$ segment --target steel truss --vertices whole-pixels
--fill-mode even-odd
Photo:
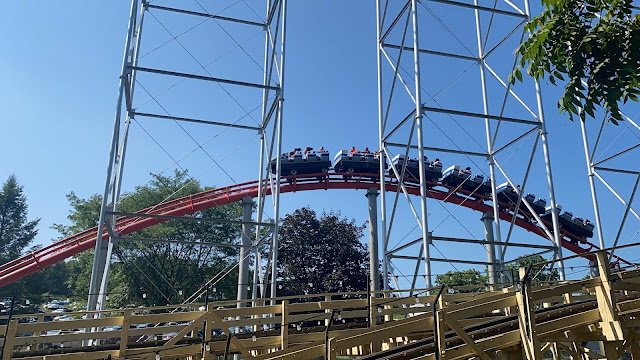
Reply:
[[[118,93],[108,166],[100,213],[88,302],[88,311],[104,309],[107,290],[111,255],[119,237],[113,227],[117,216],[123,214],[118,211],[130,127],[135,118],[167,119],[182,123],[186,122],[258,132],[260,140],[259,159],[259,195],[257,199],[257,219],[252,221],[252,210],[253,202],[250,198],[243,200],[243,220],[234,222],[242,225],[242,241],[240,247],[238,297],[246,300],[250,252],[256,256],[253,289],[257,289],[262,264],[258,255],[257,246],[264,238],[265,234],[271,234],[273,253],[270,262],[274,270],[277,263],[277,247],[278,229],[275,225],[279,216],[280,176],[269,177],[268,164],[273,155],[281,153],[282,127],[284,92],[284,59],[286,30],[286,0],[267,0],[265,13],[262,21],[253,21],[238,15],[226,16],[210,13],[199,3],[201,10],[182,9],[183,4],[172,7],[149,3],[145,0],[132,0]],[[191,72],[180,72],[141,63],[140,52],[145,16],[161,13],[177,22],[186,17],[195,17],[220,24],[233,24],[233,29],[258,29],[264,33],[264,57],[262,78],[254,81],[239,80],[237,74],[213,73],[195,58],[169,29],[165,29],[200,66]],[[134,91],[137,83],[136,76],[143,73],[149,73],[182,81],[187,79],[244,89],[255,89],[262,94],[254,101],[261,104],[261,122],[255,126],[238,124],[238,121],[219,116],[214,119],[201,119],[179,114],[170,114],[158,103],[165,113],[141,112],[134,108]],[[265,221],[266,194],[270,186],[273,203],[273,218]],[[217,223],[225,220],[185,217],[177,217],[171,220],[202,221]],[[271,295],[276,296],[275,271],[272,271]],[[174,239],[168,243],[183,243],[182,239]],[[109,233],[109,240],[103,240],[102,233]],[[280,159],[277,155],[277,172],[279,175]],[[232,30],[224,30],[233,40]],[[153,239],[139,239],[143,241],[157,241]],[[264,284],[261,290],[266,294]],[[252,291],[255,299],[257,291]],[[215,159],[210,159],[219,166]]]
[[[423,260],[427,289],[433,286],[432,262],[439,261],[483,265],[487,265],[491,284],[496,282],[505,262],[508,247],[529,246],[511,241],[513,221],[506,232],[500,226],[498,201],[493,201],[493,212],[482,217],[485,227],[485,239],[457,239],[453,236],[435,236],[430,229],[427,199],[429,190],[424,161],[419,161],[421,195],[417,205],[413,204],[404,185],[404,165],[396,167],[391,160],[396,155],[424,159],[427,150],[430,157],[457,156],[471,162],[479,159],[486,162],[485,177],[491,180],[491,198],[496,199],[496,185],[506,180],[519,194],[516,210],[527,207],[535,214],[528,203],[522,199],[540,143],[544,168],[550,205],[556,209],[556,203],[540,85],[536,81],[529,96],[521,96],[506,80],[515,65],[512,46],[508,54],[513,58],[506,64],[491,57],[511,39],[518,39],[530,15],[528,0],[521,3],[498,0],[480,5],[478,1],[429,0],[425,1],[411,0],[403,1],[377,0],[379,148],[391,171],[399,180],[398,192],[394,196],[381,189],[381,240],[383,252],[383,269],[385,290],[390,279],[395,280],[393,260],[403,258],[416,262],[411,285],[415,287],[420,265]],[[479,89],[476,93],[481,102],[477,109],[470,109],[461,98],[443,105],[438,98],[474,67],[479,71]],[[486,246],[487,261],[462,259],[455,253],[443,259],[431,256],[435,241],[461,241]],[[390,239],[400,239],[403,231],[393,224],[404,217],[398,203],[402,197],[418,225],[421,237],[410,242],[399,240],[397,246],[391,246]],[[511,174],[510,165],[497,156],[513,151],[527,141],[533,142],[524,176],[519,178]],[[465,138],[447,130],[459,128],[466,131],[457,121],[484,122],[484,129],[476,144],[485,143],[478,151],[464,146]],[[553,212],[551,229],[542,223],[538,215],[533,215],[553,244],[542,252],[552,251],[557,259],[563,258],[557,212]],[[441,73],[452,71],[448,63],[465,63],[466,70],[455,78],[442,76],[432,70],[440,64]],[[460,43],[461,50],[440,45],[433,27],[438,27],[444,33],[449,32],[451,43]],[[469,31],[452,30],[441,16],[461,22],[467,14]],[[448,143],[434,141],[433,132],[425,133],[427,125],[440,131],[436,136],[450,139]],[[565,278],[563,262],[557,261],[561,280]],[[475,51],[465,45],[465,40],[478,45]],[[519,126],[518,131],[505,131],[510,126]],[[385,161],[381,161],[380,174],[384,173]],[[537,107],[526,105],[535,100]],[[423,75],[428,70],[435,76]],[[402,256],[400,251],[413,252]]]
[[[633,119],[623,113],[624,121],[617,127],[608,126],[607,113],[600,120],[588,119],[580,123],[591,196],[593,206],[599,244],[600,248],[613,247],[608,257],[611,262],[616,247],[633,241],[640,232],[638,228],[640,217],[638,208],[633,206],[640,181],[640,163],[638,159],[640,152],[640,125]],[[603,215],[599,204],[605,203],[618,203],[619,207],[608,208]],[[597,184],[601,184],[599,192]]]

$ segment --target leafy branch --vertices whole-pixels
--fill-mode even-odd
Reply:
[[[638,101],[640,76],[640,14],[634,13],[633,0],[542,0],[543,12],[529,21],[524,29],[532,35],[515,50],[520,59],[519,64],[509,77],[511,84],[523,79],[522,70],[526,68],[526,73],[536,79],[544,78],[547,74],[550,83],[556,85],[556,81],[566,81],[563,95],[557,103],[560,113],[567,112],[572,121],[577,114],[583,122],[587,115],[594,118],[596,107],[602,107],[608,115],[608,120],[617,125],[624,120],[619,108],[621,100],[624,104],[629,100]]]

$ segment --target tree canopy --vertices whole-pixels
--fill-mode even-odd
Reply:
[[[364,226],[357,225],[353,219],[342,218],[338,212],[323,213],[319,219],[316,212],[307,207],[303,207],[285,216],[280,227],[279,238],[278,277],[279,285],[278,296],[311,293],[321,293],[343,291],[363,291],[367,289],[369,270],[368,252],[366,248],[360,241],[363,235]]]
[[[31,244],[37,234],[37,225],[41,219],[36,219],[29,221],[27,218],[28,208],[26,196],[24,195],[23,188],[18,182],[15,175],[10,175],[0,189],[0,263],[5,263],[21,256]],[[29,282],[22,280],[0,288],[0,297],[14,296],[18,298],[28,296],[32,293],[38,295],[42,290],[39,286],[42,282]]]
[[[0,191],[0,262],[5,263],[20,256],[23,252],[31,243],[37,234],[37,226],[40,219],[28,221],[27,216],[28,208],[25,196],[23,192],[23,187],[18,184],[15,175],[10,175],[8,179],[4,182]]]
[[[234,243],[240,235],[240,226],[234,224],[171,220],[136,232],[120,239],[115,247],[109,284],[109,301],[112,306],[122,306],[133,303],[145,305],[179,303],[198,289],[209,279],[235,263],[236,249],[216,247],[211,243]],[[154,175],[148,184],[136,187],[134,191],[123,195],[117,210],[127,212],[135,212],[162,202],[203,191],[199,183],[189,178],[186,171],[176,171],[173,176]],[[64,237],[98,224],[101,196],[95,195],[83,200],[72,193],[68,197],[72,210],[68,216],[71,226],[55,225]],[[75,295],[86,298],[93,259],[93,251],[78,255],[66,263],[71,275],[67,282]],[[191,216],[200,217],[237,220],[241,218],[241,205],[230,204],[197,212]],[[237,273],[231,271],[216,287],[216,299],[235,298]],[[133,238],[149,239],[142,242]]]
[[[506,269],[513,274],[516,279],[518,279],[519,268],[526,268],[532,265],[531,276],[531,281],[556,281],[560,279],[559,273],[556,268],[552,268],[548,265],[543,266],[535,265],[548,261],[540,255],[524,255],[517,258],[512,262],[506,265]]]
[[[456,286],[482,286],[488,283],[488,278],[486,275],[475,269],[467,269],[469,270],[451,271],[444,274],[440,274],[436,276],[435,281],[437,285]],[[459,292],[471,292],[479,290],[477,289],[470,289],[460,289]]]
[[[547,261],[541,255],[524,255],[515,259],[505,266],[507,272],[511,274],[517,281],[519,274],[519,268],[526,268],[533,265],[531,273],[532,281],[556,281],[560,279],[558,270],[549,266],[540,266],[536,265]],[[457,271],[450,271],[444,274],[437,275],[435,281],[437,285],[456,286],[462,287],[469,286],[478,286],[478,288],[463,288],[456,291],[461,292],[465,292],[484,291],[479,287],[488,283],[488,278],[486,274],[474,269]]]
[[[541,14],[531,19],[524,28],[532,34],[516,50],[521,57],[519,64],[510,76],[510,82],[522,81],[522,69],[526,67],[526,73],[537,79],[548,76],[550,82],[555,85],[557,80],[566,82],[563,95],[557,103],[560,112],[567,112],[572,120],[577,114],[583,122],[586,115],[595,116],[596,107],[603,107],[610,121],[615,124],[623,120],[619,107],[621,101],[625,103],[629,100],[637,101],[640,90],[640,14],[634,13],[633,0],[542,0],[544,8]]]

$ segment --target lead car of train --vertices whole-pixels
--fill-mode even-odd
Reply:
[[[343,175],[345,181],[356,175],[366,177],[374,181],[378,181],[380,166],[380,158],[377,154],[356,152],[342,150],[337,153],[331,163],[329,151],[323,151],[302,153],[297,149],[289,153],[281,154],[281,176],[285,176],[290,184],[297,178],[312,175],[322,181],[326,178],[325,174],[332,170]],[[491,198],[491,182],[481,174],[473,174],[469,167],[463,169],[456,164],[443,171],[443,166],[438,159],[430,163],[425,157],[423,165],[428,188],[432,188],[439,185],[447,186],[454,191],[476,199]],[[403,155],[396,155],[392,160],[392,168],[385,161],[384,168],[393,179],[397,179],[401,174],[404,182],[419,183],[419,159],[408,158]],[[556,203],[556,210],[560,227],[584,239],[593,237],[594,225],[588,220],[578,217],[567,211],[562,212],[562,206]],[[533,220],[533,216],[529,208],[543,220],[552,222],[552,210],[545,199],[536,198],[534,194],[529,193],[521,199],[519,212],[526,218]],[[497,186],[496,193],[501,210],[507,211],[516,206],[518,201],[518,193],[509,182]],[[270,162],[271,173],[276,174],[276,158]]]

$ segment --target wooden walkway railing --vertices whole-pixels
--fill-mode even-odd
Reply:
[[[223,354],[239,354],[248,359],[306,359],[321,358],[336,359],[341,355],[361,356],[365,358],[428,359],[467,359],[473,357],[484,359],[540,359],[544,350],[563,351],[576,357],[617,359],[625,350],[640,359],[638,330],[640,325],[640,270],[611,274],[605,252],[596,254],[601,264],[599,278],[559,283],[532,284],[526,281],[494,291],[453,294],[448,288],[439,296],[422,292],[420,296],[398,297],[386,292],[385,297],[367,297],[367,293],[345,293],[308,295],[275,299],[278,304],[236,308],[237,301],[101,311],[97,319],[85,319],[87,312],[66,313],[75,320],[44,322],[44,314],[15,316],[8,325],[0,325],[0,334],[7,334],[0,342],[4,350],[3,359],[159,359],[210,359]],[[605,353],[599,355],[581,345],[586,341],[603,341]]]

